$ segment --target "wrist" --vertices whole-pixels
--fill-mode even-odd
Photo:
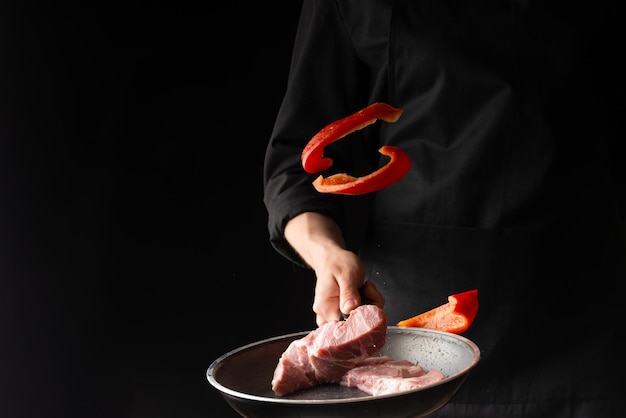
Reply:
[[[342,232],[338,225],[330,217],[314,212],[305,212],[290,220],[285,227],[285,238],[299,255],[303,258],[305,262],[314,268],[314,261],[320,259],[325,259],[328,253],[330,253],[345,249],[345,243]]]

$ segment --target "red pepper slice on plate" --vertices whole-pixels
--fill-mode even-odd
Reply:
[[[472,323],[477,313],[479,305],[478,300],[478,292],[476,288],[468,291],[448,296],[448,302],[430,310],[410,318],[398,322],[396,326],[405,327],[419,327],[439,330],[459,334],[467,330]]]
[[[326,146],[354,132],[374,123],[378,119],[391,123],[397,121],[401,114],[402,110],[381,102],[376,102],[351,115],[333,122],[322,129],[315,135],[311,139],[302,152],[301,159],[304,170],[309,173],[314,173],[326,170],[333,165],[332,159],[323,156],[323,151]],[[354,195],[372,192],[386,187],[402,178],[408,171],[411,165],[409,157],[401,149],[391,146],[384,146],[378,151],[385,155],[391,157],[390,161],[384,166],[372,173],[362,177],[355,177],[342,173],[331,176],[325,179],[320,176],[313,184],[318,191],[329,193],[350,194]]]
[[[326,177],[320,176],[313,181],[313,185],[318,192],[325,193],[330,193],[350,195],[358,195],[372,192],[386,187],[396,182],[406,175],[411,166],[411,161],[407,154],[399,148],[394,146],[384,145],[379,150],[380,153],[390,157],[390,161],[377,170],[367,175],[360,177],[354,177],[344,173],[339,173]]]

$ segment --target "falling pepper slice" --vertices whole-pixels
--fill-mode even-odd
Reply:
[[[375,122],[379,119],[388,122],[396,122],[402,113],[402,110],[381,102],[376,102],[351,115],[331,123],[314,135],[304,149],[301,155],[301,159],[304,170],[309,173],[314,173],[326,170],[333,165],[332,159],[323,155],[324,149],[327,145],[340,139]],[[374,172],[362,177],[354,177],[344,173],[336,174],[327,178],[319,177],[312,183],[319,192],[356,195],[367,193],[382,189],[396,182],[406,174],[411,166],[411,162],[407,154],[399,148],[391,146],[382,146],[378,152],[391,158],[387,164]]]
[[[394,146],[384,145],[379,150],[380,153],[390,157],[390,161],[377,170],[367,175],[360,177],[354,177],[344,173],[339,173],[326,177],[320,176],[313,181],[313,185],[318,192],[325,193],[330,193],[350,195],[358,195],[368,193],[382,189],[396,182],[406,175],[411,166],[411,161],[407,154],[399,148]]]
[[[459,334],[467,330],[472,323],[478,311],[478,292],[476,288],[468,291],[448,296],[448,303],[444,304],[415,316],[398,322],[396,326],[405,327],[417,327],[433,329]]]
[[[328,169],[332,164],[332,159],[323,156],[324,147],[354,132],[374,123],[379,119],[390,123],[396,122],[402,113],[402,110],[391,106],[382,102],[376,102],[351,115],[333,122],[321,129],[317,134],[313,136],[304,149],[301,155],[302,165],[306,172],[311,173],[315,173]]]

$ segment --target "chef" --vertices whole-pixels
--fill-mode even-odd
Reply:
[[[316,274],[313,308],[318,326],[337,319],[362,303],[357,289],[367,281],[371,299],[385,309],[391,325],[446,302],[447,295],[478,288],[480,307],[472,327],[464,334],[481,348],[481,361],[454,398],[432,417],[617,417],[623,394],[618,383],[623,378],[625,345],[617,340],[622,328],[618,285],[626,279],[624,135],[618,124],[624,113],[624,66],[619,60],[617,34],[625,19],[612,2],[603,1],[584,7],[535,1],[380,0],[304,0],[285,93],[265,155],[264,194],[271,243],[280,254]],[[332,159],[332,166],[322,173],[308,173],[302,168],[301,152],[319,129],[379,101],[403,110],[395,123],[379,120],[324,147],[324,156]],[[411,168],[405,176],[381,190],[355,195],[318,192],[311,184],[316,177],[340,173],[363,177],[389,161],[379,150],[382,145],[399,147],[411,158]],[[288,295],[308,302],[309,295]]]

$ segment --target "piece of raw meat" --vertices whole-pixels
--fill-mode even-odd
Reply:
[[[361,364],[382,349],[386,341],[387,325],[387,317],[383,310],[374,305],[362,305],[352,311],[346,320],[324,324],[300,339],[293,341],[282,354],[275,369],[271,385],[275,394],[280,397],[299,390],[329,383],[339,383],[346,372]]]
[[[421,388],[444,379],[443,374],[437,370],[432,370],[426,373],[422,367],[407,360],[400,360],[396,361],[391,359],[389,361],[374,363],[360,365],[346,372],[340,382],[341,385],[349,387],[355,387],[371,395],[383,395]]]
[[[367,380],[373,376],[378,377],[397,377],[402,378],[423,376],[425,372],[422,367],[407,360],[400,360],[396,361],[389,357],[371,357],[371,359],[377,359],[377,361],[371,362],[364,362],[360,365],[350,370],[344,374],[340,383],[345,386],[355,387],[362,382]]]

